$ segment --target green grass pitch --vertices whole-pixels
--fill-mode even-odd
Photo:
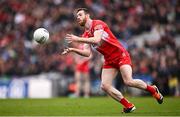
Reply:
[[[132,113],[124,114],[121,113],[122,107],[121,105],[110,98],[108,97],[93,97],[88,99],[80,98],[71,99],[69,98],[63,98],[59,97],[61,98],[43,99],[0,99],[0,116],[180,116],[180,98],[166,97],[164,99],[164,103],[160,105],[152,98],[150,97],[129,97],[128,99],[135,104],[137,109]]]

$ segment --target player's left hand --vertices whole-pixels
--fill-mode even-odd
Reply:
[[[77,42],[79,37],[72,34],[67,34],[65,38],[68,43],[70,43],[74,41],[75,42],[76,40]]]
[[[65,55],[69,53],[70,51],[71,53],[71,48],[66,47],[62,53],[61,54],[61,55]]]

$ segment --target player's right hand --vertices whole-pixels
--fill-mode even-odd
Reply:
[[[68,43],[70,43],[78,41],[79,37],[75,35],[71,34],[67,34],[65,38]]]

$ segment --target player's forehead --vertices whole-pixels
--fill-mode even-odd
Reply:
[[[85,13],[84,10],[80,10],[78,11],[77,11],[76,15],[78,16],[84,14]]]

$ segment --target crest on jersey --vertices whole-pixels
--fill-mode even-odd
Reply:
[[[101,25],[97,25],[94,27],[94,31],[95,30],[103,29],[103,26]]]

